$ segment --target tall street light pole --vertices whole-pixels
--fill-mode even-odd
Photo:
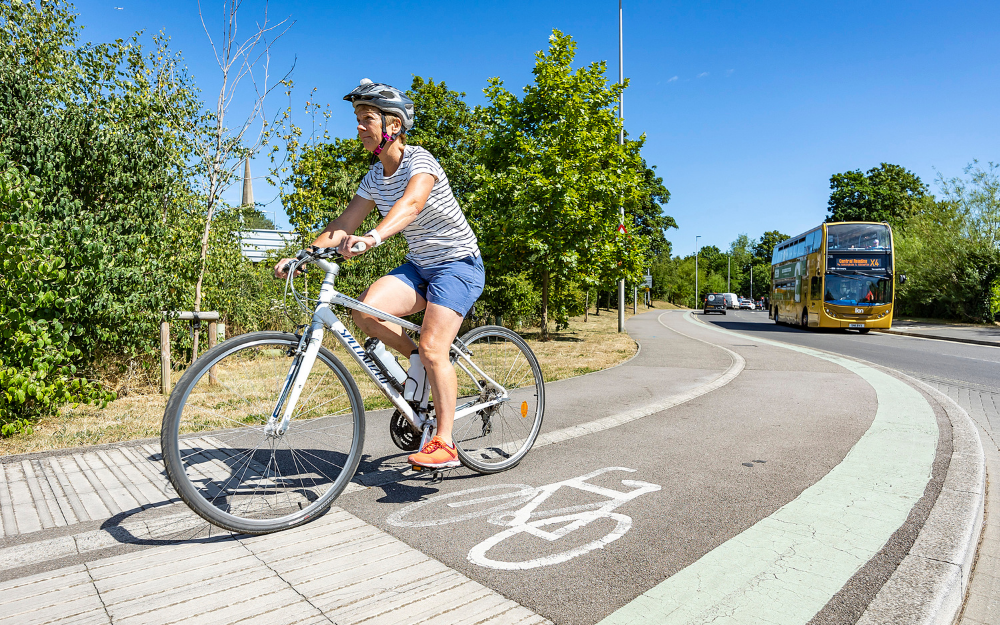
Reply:
[[[696,267],[695,276],[696,280],[695,297],[695,303],[694,308],[697,309],[697,298],[699,294],[698,281],[699,277],[698,264],[700,249],[698,245],[698,239],[700,239],[700,235],[696,235]]]
[[[730,285],[731,273],[731,251],[728,255],[727,281],[727,293],[731,291]]]
[[[621,278],[618,285],[618,333],[624,332],[625,318],[624,298],[625,296],[625,279]],[[623,85],[624,81],[623,74],[623,52],[622,4],[622,0],[619,0],[619,84]],[[620,145],[624,146],[623,111],[623,91],[619,101],[619,114],[620,124],[619,141]],[[624,221],[624,209],[623,204],[620,207],[620,223],[623,227]]]

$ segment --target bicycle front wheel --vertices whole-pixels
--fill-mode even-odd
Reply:
[[[285,434],[265,433],[265,424],[282,401],[287,377],[298,369],[302,356],[294,353],[300,340],[292,334],[259,331],[228,340],[206,352],[182,375],[167,404],[161,434],[161,444],[167,475],[180,497],[200,516],[219,527],[238,532],[261,534],[297,526],[323,513],[351,481],[361,457],[364,434],[364,410],[359,390],[345,366],[330,352],[322,347],[304,386]]]
[[[471,366],[459,357],[454,362],[458,381],[458,408],[496,398],[498,393],[487,386],[482,372],[508,391],[508,399],[491,407],[457,420],[454,425],[453,436],[459,458],[464,465],[480,473],[494,473],[511,468],[520,462],[534,444],[541,427],[545,405],[543,377],[537,359],[525,341],[513,331],[500,326],[483,326],[472,330],[462,337],[476,367]]]

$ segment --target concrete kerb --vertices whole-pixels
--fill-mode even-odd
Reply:
[[[923,382],[905,374],[900,374],[908,383],[925,391],[941,404],[952,423],[953,447],[951,462],[943,488],[909,553],[875,597],[857,624],[870,625],[889,622],[901,605],[918,606],[913,624],[948,625],[955,623],[961,612],[969,587],[970,577],[983,528],[986,484],[985,456],[978,430],[968,413],[949,397]]]
[[[922,381],[893,370],[910,384],[925,391],[940,403],[952,423],[953,453],[943,488],[909,553],[877,594],[857,623],[861,625],[870,625],[895,622],[899,606],[919,607],[911,617],[914,625],[952,625],[960,615],[969,587],[969,581],[983,529],[986,481],[985,456],[978,428],[966,411],[950,398]],[[751,340],[761,340],[735,331],[721,329],[706,323],[714,329],[737,334]],[[879,369],[885,368],[863,360],[842,356]],[[765,341],[777,345],[781,342]]]
[[[966,339],[958,337],[952,337],[937,335],[930,335],[925,333],[911,332],[889,329],[873,329],[873,331],[881,333],[935,340],[955,342],[996,347],[1000,347],[1000,343],[993,341],[987,341],[975,339]]]

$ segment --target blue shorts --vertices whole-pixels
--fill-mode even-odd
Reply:
[[[485,271],[481,256],[470,256],[463,259],[445,262],[427,267],[420,267],[410,261],[390,271],[388,275],[394,276],[413,289],[428,302],[446,307],[465,316],[482,293],[485,282]]]

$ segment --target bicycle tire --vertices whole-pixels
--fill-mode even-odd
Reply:
[[[463,465],[477,472],[486,474],[500,472],[516,466],[533,446],[542,425],[545,401],[543,377],[537,359],[528,345],[516,332],[500,326],[483,326],[469,331],[461,339],[472,354],[471,358],[483,371],[508,390],[511,400],[455,421],[453,436],[459,458]],[[486,397],[478,390],[477,380],[470,377],[470,372],[461,367],[462,361],[457,359],[455,365],[458,382],[458,405]]]
[[[282,436],[267,435],[263,427],[276,405],[290,368],[302,358],[294,353],[300,341],[295,335],[278,332],[256,332],[229,339],[206,352],[184,373],[171,394],[165,410],[161,434],[161,448],[167,475],[181,499],[197,514],[214,525],[237,533],[264,534],[301,525],[325,512],[355,475],[364,444],[364,407],[358,387],[344,364],[326,348],[321,348],[306,383],[287,431]]]

